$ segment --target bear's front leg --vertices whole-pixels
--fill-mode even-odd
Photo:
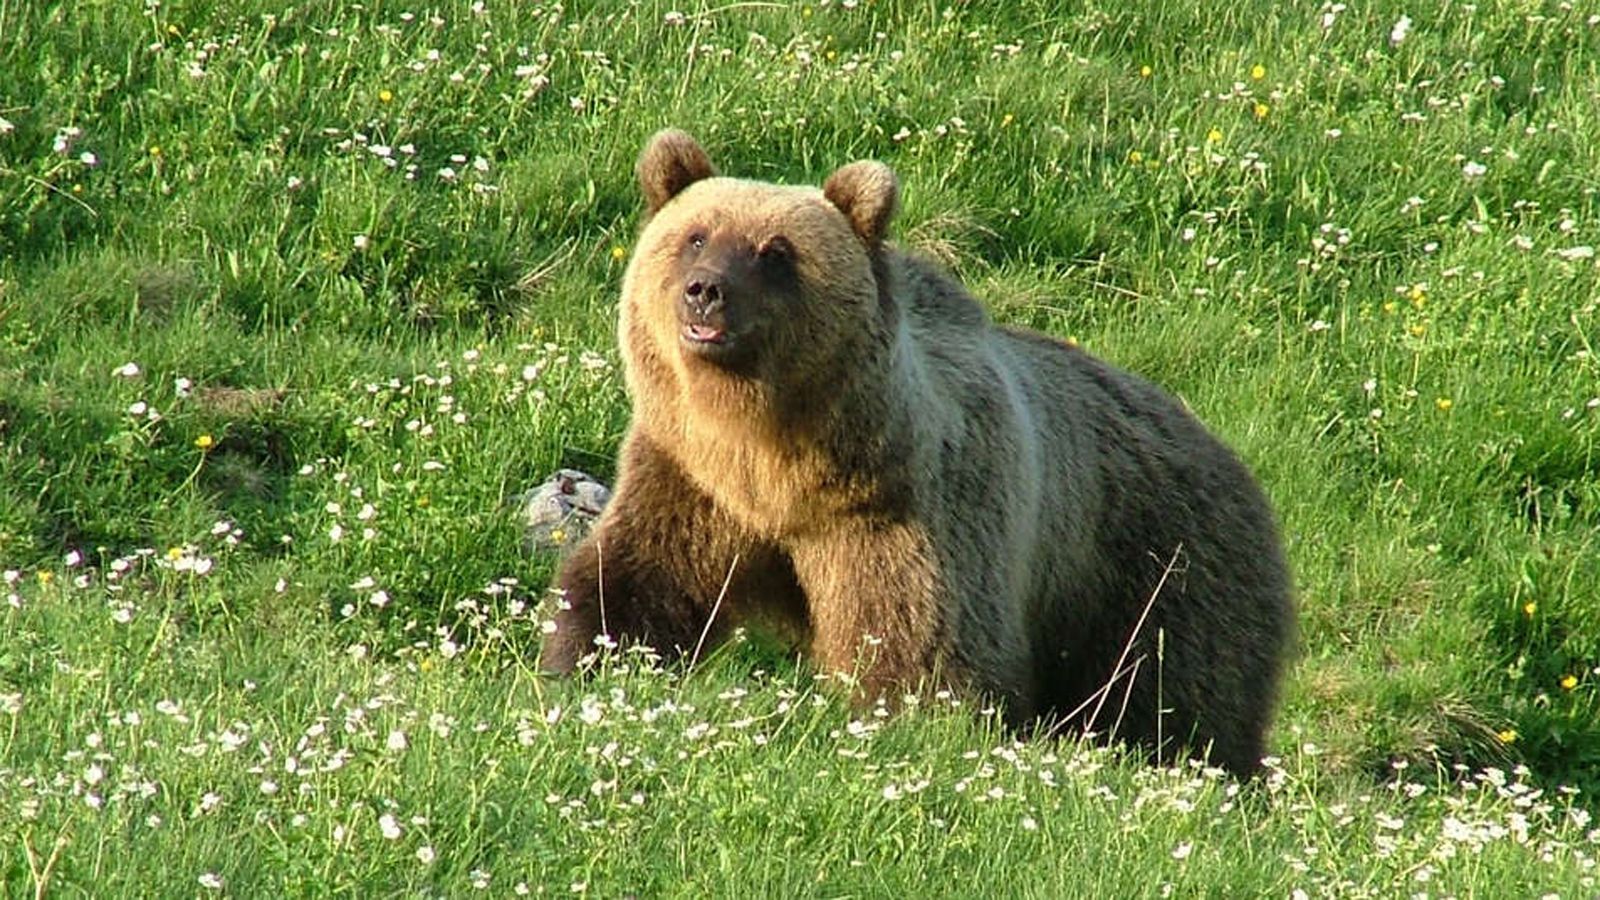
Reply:
[[[734,621],[750,614],[752,606],[797,609],[801,606],[787,563],[775,549],[752,538],[698,489],[672,460],[643,437],[630,437],[624,449],[617,493],[591,533],[562,565],[555,583],[564,595],[554,618],[555,630],[543,640],[540,665],[546,672],[569,673],[600,646],[647,645],[669,660],[715,645]]]
[[[930,542],[920,529],[912,525],[851,518],[824,534],[799,540],[790,546],[797,578],[806,595],[811,627],[811,657],[822,670],[851,677],[856,700],[870,703],[882,697],[894,701],[901,695],[960,680],[951,667],[957,664],[940,646],[949,625],[943,600],[948,590]]]

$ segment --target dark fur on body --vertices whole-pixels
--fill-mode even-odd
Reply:
[[[893,174],[878,163],[855,163],[836,172],[821,192],[715,177],[703,151],[680,132],[663,132],[648,146],[638,169],[650,214],[625,282],[620,331],[635,418],[623,447],[617,492],[595,531],[564,564],[558,579],[566,599],[541,661],[554,672],[577,668],[600,632],[676,657],[744,622],[788,635],[824,670],[854,674],[862,699],[945,685],[999,699],[1018,726],[1042,721],[1117,733],[1168,758],[1180,748],[1209,749],[1211,760],[1241,774],[1257,768],[1292,630],[1289,581],[1269,506],[1246,468],[1171,397],[1147,382],[1040,334],[992,326],[977,301],[944,272],[883,242],[898,196]]]

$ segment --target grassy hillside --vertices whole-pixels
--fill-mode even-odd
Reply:
[[[1593,893],[1600,764],[1600,150],[1600,20],[1578,4],[1497,0],[1461,5],[1098,2],[941,5],[909,2],[466,4],[91,1],[0,5],[0,605],[0,885],[65,894],[237,892],[506,893],[849,895],[1480,894]],[[730,174],[812,184],[856,157],[889,161],[904,183],[897,239],[946,261],[1002,319],[1067,337],[1176,391],[1257,470],[1280,513],[1299,592],[1302,646],[1279,720],[1273,776],[1244,792],[1204,771],[1156,772],[1068,744],[1015,745],[982,716],[937,702],[895,720],[853,716],[790,660],[740,644],[688,677],[629,663],[589,683],[541,682],[528,669],[552,558],[525,551],[513,497],[562,464],[609,476],[627,415],[612,332],[619,278],[638,219],[631,164],[648,133],[670,124],[691,130]]]

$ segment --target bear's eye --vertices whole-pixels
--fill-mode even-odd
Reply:
[[[775,235],[763,243],[757,250],[758,255],[764,260],[774,262],[784,262],[790,260],[793,256],[794,248],[790,241],[782,235]]]
[[[694,231],[689,235],[688,242],[690,247],[697,250],[703,248],[706,242],[706,237],[703,231]]]

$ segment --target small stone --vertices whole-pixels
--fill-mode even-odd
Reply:
[[[539,485],[521,495],[518,500],[525,525],[525,542],[530,552],[551,551],[565,551],[588,533],[611,496],[610,489],[588,474],[574,469],[560,469]]]

